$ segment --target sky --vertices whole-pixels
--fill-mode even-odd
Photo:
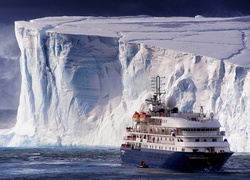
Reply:
[[[16,20],[27,20],[40,17],[49,16],[76,15],[108,16],[142,15],[163,16],[194,16],[198,14],[205,16],[217,16],[224,17],[233,16],[250,15],[250,1],[246,0],[146,0],[76,0],[40,0],[42,1],[34,0],[0,0],[0,22],[11,23]]]
[[[1,0],[0,3],[0,109],[6,108],[10,109],[18,107],[21,82],[21,77],[19,67],[19,60],[20,52],[15,38],[14,29],[14,21],[27,20],[50,16],[122,16],[145,15],[162,17],[177,16],[186,16],[193,17],[197,15],[202,15],[206,17],[228,17],[250,15],[250,1],[246,0]]]

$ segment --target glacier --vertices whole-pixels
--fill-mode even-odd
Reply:
[[[48,17],[26,21],[15,21],[15,33],[21,53],[20,64],[22,79],[20,99],[16,124],[13,128],[0,131],[0,146],[71,146],[92,145],[119,146],[125,133],[125,127],[132,124],[131,117],[134,112],[139,110],[141,104],[151,92],[151,77],[158,75],[164,77],[166,96],[175,96],[180,110],[185,111],[198,110],[202,104],[206,113],[213,112],[225,129],[227,138],[233,151],[242,152],[250,151],[250,90],[250,75],[249,71],[250,63],[250,17],[219,18],[191,17],[158,17],[142,16],[120,17],[95,17],[64,16],[60,17]]]

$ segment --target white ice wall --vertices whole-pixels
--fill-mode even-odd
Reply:
[[[248,67],[240,67],[227,61],[196,54],[173,50],[165,47],[155,46],[150,43],[129,42],[123,37],[108,33],[108,36],[95,35],[91,33],[83,33],[77,34],[51,30],[51,25],[40,23],[40,26],[22,22],[16,24],[16,35],[21,52],[21,59],[22,87],[18,112],[17,123],[14,129],[4,133],[0,139],[0,144],[6,146],[68,145],[119,145],[125,132],[125,127],[131,124],[131,116],[136,109],[137,111],[147,95],[151,93],[150,81],[152,76],[165,76],[165,89],[168,95],[174,95],[177,99],[179,109],[183,111],[199,110],[199,106],[203,105],[206,113],[214,112],[226,130],[226,134],[233,150],[240,151],[250,151],[249,130],[249,113],[250,109],[249,96],[250,76]]]

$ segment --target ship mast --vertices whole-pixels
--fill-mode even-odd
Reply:
[[[154,92],[153,99],[152,103],[153,105],[160,104],[161,99],[160,97],[161,95],[166,93],[165,90],[161,90],[163,89],[162,87],[166,84],[162,82],[162,79],[166,78],[164,77],[160,77],[158,74],[156,77],[152,77],[151,80],[151,90]]]
[[[154,92],[153,97],[150,98],[145,100],[148,105],[151,105],[151,108],[149,109],[151,112],[152,113],[159,112],[159,108],[162,108],[161,95],[166,93],[164,89],[163,91],[163,86],[166,84],[162,82],[162,79],[166,77],[160,77],[158,74],[156,77],[152,77],[151,80],[151,90]]]

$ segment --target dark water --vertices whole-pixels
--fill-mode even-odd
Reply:
[[[231,180],[240,179],[250,179],[250,153],[240,153],[233,155],[226,165],[224,167],[222,172],[216,173],[187,173],[177,172],[160,169],[153,169],[149,168],[145,169],[138,168],[134,166],[124,165],[120,163],[119,150],[118,148],[104,147],[92,147],[70,148],[60,147],[62,148],[49,148],[0,148],[0,179],[207,179],[233,179]]]

